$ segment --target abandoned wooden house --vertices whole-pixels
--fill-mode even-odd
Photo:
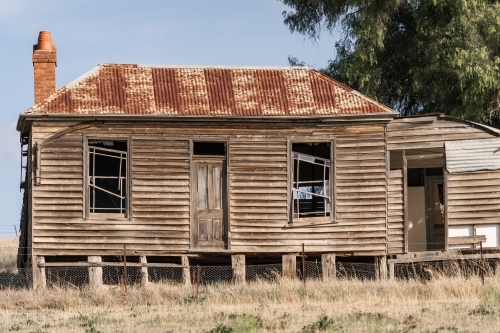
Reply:
[[[441,115],[405,117],[313,69],[304,67],[197,67],[102,64],[59,90],[55,90],[56,51],[48,32],[42,32],[33,53],[36,104],[20,115],[17,128],[21,135],[24,175],[21,185],[24,193],[18,266],[32,269],[35,286],[44,286],[44,267],[62,265],[85,265],[96,268],[108,264],[106,258],[126,254],[133,263],[147,269],[150,265],[170,263],[186,267],[194,262],[201,263],[229,261],[241,274],[241,266],[277,258],[285,265],[295,266],[295,255],[304,248],[309,258],[321,258],[324,264],[323,277],[334,274],[335,261],[347,256],[376,260],[386,276],[387,263],[415,260],[416,252],[443,258],[447,254],[477,249],[480,241],[486,249],[498,249],[500,245],[500,132],[489,127]]]

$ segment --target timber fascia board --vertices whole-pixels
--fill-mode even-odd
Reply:
[[[375,114],[349,115],[323,116],[314,116],[302,117],[298,116],[266,117],[251,116],[247,117],[239,117],[187,116],[149,115],[88,115],[66,114],[20,114],[17,124],[17,130],[21,132],[26,132],[32,121],[42,121],[46,120],[55,121],[75,121],[79,122],[96,121],[127,123],[132,122],[198,122],[212,124],[220,122],[239,123],[268,123],[311,124],[319,127],[338,126],[356,124],[364,124],[387,123],[394,119],[398,115],[394,113],[379,113]]]

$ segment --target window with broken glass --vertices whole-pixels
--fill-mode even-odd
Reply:
[[[292,143],[293,165],[293,221],[299,221],[303,219],[314,220],[331,220],[331,214],[330,174],[331,165],[330,150],[330,143]]]
[[[88,140],[88,212],[91,214],[101,213],[108,214],[119,214],[123,216],[127,214],[127,142],[123,141],[97,140]]]

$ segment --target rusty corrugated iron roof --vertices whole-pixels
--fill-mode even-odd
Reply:
[[[89,72],[56,92],[44,101],[27,110],[25,114],[126,115],[217,116],[322,116],[383,113],[395,113],[391,109],[308,67],[180,67],[110,64],[101,64]]]

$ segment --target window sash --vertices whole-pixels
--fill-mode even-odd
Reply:
[[[292,173],[293,177],[292,186],[292,205],[293,219],[297,219],[308,218],[308,214],[311,218],[321,216],[321,214],[325,217],[332,217],[331,208],[331,194],[330,190],[331,186],[331,178],[330,173],[331,169],[331,160],[306,154],[292,151],[293,160],[292,167]],[[323,175],[322,179],[315,178],[311,180],[300,180],[300,167],[301,163],[307,163],[313,165],[319,166],[323,168]],[[323,209],[321,210],[300,212],[301,205],[300,204],[301,200],[307,200],[314,203],[314,198],[321,198],[323,201]],[[300,188],[300,184],[323,184],[323,194],[311,192]],[[310,199],[300,198],[301,193],[305,194],[311,197]]]
[[[92,166],[87,169],[89,174],[87,183],[89,191],[88,194],[88,210],[90,214],[105,211],[109,211],[112,213],[127,214],[127,175],[128,171],[127,164],[127,151],[117,150],[109,148],[98,147],[92,146],[92,144],[88,142],[88,157],[89,161],[92,161]],[[96,156],[102,156],[108,158],[119,159],[118,176],[102,176],[96,175]],[[103,192],[118,198],[119,200],[119,207],[96,207],[96,190]],[[96,179],[117,179],[117,193],[114,192],[96,185]],[[123,171],[122,167],[124,162],[125,164],[125,176],[121,175]],[[127,141],[127,150],[129,145]]]

